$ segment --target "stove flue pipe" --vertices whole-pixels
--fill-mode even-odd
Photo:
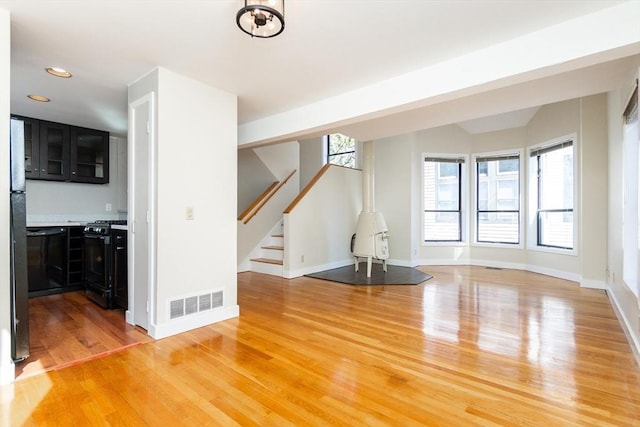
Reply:
[[[367,141],[363,143],[363,169],[362,167],[363,175],[363,212],[375,212],[375,198],[374,194],[375,190],[374,185],[374,141]]]

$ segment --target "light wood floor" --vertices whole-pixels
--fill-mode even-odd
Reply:
[[[307,278],[288,280],[252,273],[238,274],[240,317],[57,371],[27,378],[3,389],[0,425],[54,426],[115,425],[191,426],[210,425],[363,425],[507,425],[564,426],[568,425],[619,426],[640,425],[640,372],[604,291],[581,289],[574,283],[526,272],[468,267],[423,267],[435,278],[417,286],[352,286]]]
[[[145,332],[125,323],[123,310],[106,310],[86,298],[82,291],[29,298],[30,342],[30,357],[16,365],[16,378],[20,380],[26,377],[46,371],[57,369],[130,346],[140,343],[152,341]]]

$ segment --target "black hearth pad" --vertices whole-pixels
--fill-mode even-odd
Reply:
[[[351,265],[339,268],[304,275],[308,277],[338,282],[353,285],[416,285],[432,278],[432,276],[414,268],[388,265],[386,274],[383,270],[382,264],[374,263],[372,266],[372,273],[370,278],[367,278],[367,263],[362,261],[359,265],[359,271],[355,273],[355,266]]]

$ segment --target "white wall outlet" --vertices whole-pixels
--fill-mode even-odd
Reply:
[[[112,211],[112,204],[110,203],[106,203],[105,208],[106,211],[108,212]]]
[[[185,216],[186,220],[194,220],[194,208],[190,206],[187,206],[185,212]]]
[[[301,263],[304,263],[304,255],[301,255]]]

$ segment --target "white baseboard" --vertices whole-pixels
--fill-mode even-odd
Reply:
[[[581,279],[580,282],[580,286],[586,288],[605,290],[607,289],[607,284],[603,281],[594,280],[586,279]]]
[[[640,336],[634,333],[632,326],[618,302],[615,296],[615,293],[610,290],[607,285],[606,293],[610,301],[616,315],[628,341],[637,364],[640,366]]]
[[[538,266],[534,265],[527,265],[525,270],[541,274],[559,278],[580,283],[581,277],[577,274]]]
[[[426,266],[435,265],[451,266],[470,265],[499,268],[504,268],[522,270],[546,275],[572,281],[577,282],[586,287],[594,287],[598,289],[602,289],[603,284],[596,281],[581,281],[581,277],[577,274],[559,270],[527,264],[503,262],[492,260],[480,260],[474,259],[472,260],[466,259],[421,259],[413,261],[413,265],[422,265]]]
[[[239,305],[233,305],[235,306],[223,307],[172,320],[159,325],[152,325],[148,331],[150,336],[155,339],[160,339],[212,324],[239,316]]]

